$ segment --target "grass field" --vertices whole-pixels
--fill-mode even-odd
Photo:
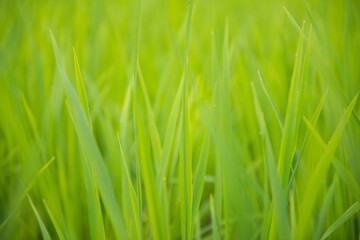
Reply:
[[[0,239],[268,239],[360,239],[360,106],[358,96],[360,89],[360,2],[356,0],[270,0],[253,1],[237,0],[175,0],[107,0],[101,1],[71,0],[1,0],[0,5]]]

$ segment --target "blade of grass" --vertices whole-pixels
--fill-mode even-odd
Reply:
[[[77,55],[74,46],[73,48],[74,62],[75,66],[76,80],[76,88],[78,97],[81,104],[88,120],[88,122],[91,130],[92,128],[93,130],[92,124],[91,117],[89,109],[88,99],[84,82],[83,80]]]
[[[28,200],[33,210],[41,230],[42,236],[44,240],[51,240],[50,234],[49,233],[38,212],[36,208],[33,203],[29,194],[27,194]]]
[[[280,112],[276,106],[273,99],[267,90],[267,89],[260,74],[260,72],[258,69],[258,74],[261,86],[263,91],[264,91],[265,95],[267,98],[270,104],[270,105],[274,112],[278,121],[278,123],[280,127],[281,131],[283,131],[284,127],[283,119]]]
[[[89,225],[93,226],[90,230],[92,239],[105,239],[105,232],[103,223],[103,219],[98,191],[92,170],[85,158],[85,154],[82,153],[83,174],[84,178],[85,186],[87,194],[88,209],[89,215]],[[76,76],[77,92],[82,108],[87,117],[87,121],[91,130],[93,129],[92,124],[89,108],[88,99],[80,68],[76,52],[73,46],[73,51],[75,68]]]
[[[358,202],[356,202],[339,218],[328,228],[326,232],[322,235],[321,240],[323,240],[330,236],[333,232],[343,224],[355,214],[360,210],[360,203]]]
[[[335,178],[327,193],[323,202],[322,207],[320,213],[319,220],[317,225],[317,229],[316,231],[313,239],[316,240],[316,239],[320,239],[321,233],[323,231],[324,225],[326,218],[327,213],[331,203],[332,203],[334,196],[335,189],[337,181],[336,182]]]
[[[216,218],[215,213],[216,215],[214,208],[214,201],[212,195],[210,195],[210,207],[211,217],[212,227],[213,235],[213,239],[218,240],[222,239],[221,238],[221,236],[218,229],[216,221]]]
[[[125,229],[120,209],[117,203],[110,178],[105,164],[103,160],[99,149],[95,140],[80,102],[69,80],[61,59],[59,50],[52,32],[50,30],[50,34],[58,70],[61,75],[64,89],[68,102],[68,109],[77,133],[81,147],[87,161],[88,161],[91,168],[94,172],[94,177],[97,185],[98,185],[103,202],[112,224],[117,237],[120,239],[127,239],[128,235]]]
[[[133,213],[135,221],[138,237],[138,239],[142,239],[142,226],[140,212],[138,203],[139,201],[135,192],[135,191],[130,175],[126,162],[120,138],[120,134],[118,134],[118,143],[120,148],[121,154],[122,164],[126,174],[127,183],[132,206]]]
[[[290,239],[290,231],[289,218],[287,212],[287,207],[284,193],[282,189],[280,177],[277,171],[275,160],[266,124],[258,99],[255,87],[252,81],[251,86],[254,100],[257,119],[261,134],[261,141],[263,153],[265,157],[268,167],[270,183],[271,193],[272,191],[273,203],[274,207],[273,216],[275,216],[277,229],[278,229],[278,237],[281,239]]]
[[[200,203],[204,185],[205,180],[205,176],[207,165],[209,153],[210,143],[210,135],[211,137],[210,129],[212,129],[213,107],[211,107],[211,110],[209,122],[206,131],[200,152],[199,160],[194,177],[193,196],[192,217],[192,221],[195,222],[195,220]],[[212,103],[211,106],[213,106],[214,105],[216,89],[216,84],[215,86]]]
[[[303,239],[307,233],[307,229],[316,200],[321,186],[324,178],[333,159],[338,143],[340,140],[342,133],[351,114],[357,100],[358,95],[357,93],[344,113],[339,123],[323,153],[315,169],[309,178],[309,182],[312,183],[311,187],[306,188],[303,198],[300,214],[300,221],[297,228],[297,239]]]
[[[192,168],[191,151],[190,134],[189,127],[190,125],[188,111],[189,113],[188,104],[188,78],[187,74],[188,70],[188,57],[190,34],[193,2],[189,1],[188,5],[187,22],[187,28],[185,45],[184,64],[183,76],[184,76],[182,109],[183,115],[183,124],[182,128],[183,132],[183,150],[181,153],[181,158],[179,170],[180,186],[181,210],[181,214],[182,222],[181,220],[182,236],[183,240],[191,239],[192,231],[191,233],[192,219],[191,213],[192,207]]]
[[[303,153],[307,146],[310,138],[311,138],[313,130],[312,132],[309,126],[308,128],[305,135],[302,146],[298,153],[295,164],[295,166],[292,172],[287,188],[287,192],[286,196],[288,196],[290,189],[293,184],[296,174],[300,161],[302,157]],[[328,88],[327,88],[319,102],[312,116],[310,126],[315,126],[319,118],[321,112],[323,108],[328,92]]]
[[[46,203],[46,202],[43,198],[43,202],[50,218],[54,226],[56,232],[60,240],[64,240],[68,238],[65,237],[65,234],[60,226],[60,225],[57,220],[56,218]]]
[[[3,222],[0,226],[0,232],[4,227],[5,225],[10,219],[17,211],[21,203],[38,180],[42,174],[50,165],[55,159],[55,157],[52,157],[41,169],[36,172],[30,180],[29,182],[20,196],[16,201],[15,205],[14,206],[11,210],[10,213]]]
[[[281,178],[283,186],[287,186],[292,160],[296,150],[297,137],[298,133],[298,129],[300,120],[301,106],[301,97],[303,94],[304,89],[303,72],[309,57],[308,50],[307,51],[304,60],[303,57],[303,50],[304,32],[304,28],[305,24],[303,24],[299,39],[296,53],[293,73],[292,75],[286,113],[284,126],[284,130],[282,136],[278,164],[279,174]]]
[[[135,105],[138,117],[136,119],[138,139],[138,149],[139,163],[141,166],[141,173],[145,189],[145,194],[147,202],[148,208],[148,212],[151,224],[151,232],[154,239],[166,239],[167,232],[164,228],[164,222],[163,215],[164,217],[163,209],[160,203],[158,192],[156,188],[156,184],[155,175],[149,151],[149,138],[146,134],[145,127],[140,114],[138,107]]]

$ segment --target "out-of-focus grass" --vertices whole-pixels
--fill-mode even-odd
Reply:
[[[360,237],[359,206],[360,194],[360,125],[358,95],[360,88],[360,6],[357,0],[337,1],[246,1],[195,0],[190,1],[141,0],[137,1],[33,1],[5,0],[0,2],[0,239],[300,239],[356,239]]]

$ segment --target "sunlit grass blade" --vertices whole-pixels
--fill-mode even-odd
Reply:
[[[74,62],[75,66],[76,80],[76,88],[78,97],[81,104],[88,120],[88,122],[91,130],[93,128],[89,109],[88,99],[86,91],[84,82],[83,80],[77,55],[74,46],[73,48]]]
[[[173,103],[171,109],[165,132],[164,143],[161,156],[161,161],[159,169],[157,173],[157,183],[159,187],[160,187],[163,182],[164,182],[167,168],[168,168],[171,151],[172,145],[174,141],[176,129],[176,125],[178,121],[180,112],[181,100],[181,95],[183,87],[184,81],[184,77],[182,77],[181,81],[179,86]]]
[[[182,136],[183,140],[182,145],[183,150],[180,153],[179,180],[180,189],[181,209],[181,216],[182,240],[192,239],[192,228],[191,230],[192,222],[192,187],[192,160],[191,156],[190,127],[190,119],[188,105],[188,56],[190,36],[192,10],[193,4],[190,0],[188,6],[187,21],[187,26],[185,46],[184,62],[184,66],[183,75],[184,79],[182,101],[182,111],[183,119],[182,132],[183,130]]]
[[[46,202],[43,198],[43,202],[47,211],[48,214],[54,226],[56,232],[60,240],[63,240],[68,239],[64,236],[66,235],[63,231],[64,228],[61,227],[55,216],[50,209],[46,203]]]
[[[205,181],[205,176],[207,165],[210,148],[211,133],[212,125],[213,111],[214,99],[212,105],[211,110],[209,123],[207,127],[200,152],[200,154],[197,168],[194,175],[193,196],[192,205],[193,203],[192,210],[192,219],[193,223],[195,222],[196,214],[197,214],[200,203],[204,185]],[[216,86],[215,85],[214,96],[216,91]]]
[[[323,74],[325,79],[329,79],[328,83],[329,83],[331,87],[336,93],[340,98],[341,102],[342,100],[343,105],[347,105],[349,104],[349,100],[344,90],[340,84],[338,79],[335,74],[328,61],[323,59],[317,50],[317,48],[313,46],[311,46],[314,53],[313,56],[315,64],[316,64],[321,71],[321,74]],[[291,22],[299,32],[301,32],[301,28],[300,27],[294,18],[290,13],[284,5],[283,7],[287,15]],[[355,118],[360,125],[360,118],[355,110],[352,113]],[[308,42],[308,44],[311,44],[311,42],[305,35],[305,38]],[[324,52],[326,58],[326,53],[324,50]],[[321,46],[324,47],[324,45]]]
[[[312,183],[311,186],[307,187],[303,195],[301,204],[300,217],[300,221],[297,227],[297,239],[303,239],[306,235],[308,226],[314,206],[316,202],[320,188],[332,161],[339,141],[341,137],[342,133],[351,114],[357,100],[358,94],[356,94],[349,106],[348,106],[341,119],[329,142],[324,151],[315,169],[311,174],[308,181]]]
[[[73,121],[79,140],[81,147],[86,159],[89,163],[90,167],[94,172],[95,181],[100,190],[100,194],[104,203],[105,208],[109,216],[116,234],[119,239],[127,239],[128,235],[125,229],[121,213],[114,194],[111,181],[108,172],[89,125],[85,114],[82,109],[81,104],[69,80],[62,62],[58,48],[53,34],[50,32],[53,47],[58,71],[60,72],[63,82],[64,89],[68,102],[68,109]]]
[[[339,218],[328,228],[326,232],[322,235],[321,240],[323,240],[327,238],[329,236],[338,228],[350,218],[360,210],[360,203],[358,202],[356,202]]]
[[[39,141],[39,133],[36,121],[34,116],[24,96],[22,98],[24,106],[28,119],[29,122],[35,139],[38,141]]]
[[[105,232],[103,222],[103,218],[101,210],[101,206],[97,188],[96,185],[93,174],[88,162],[83,154],[82,159],[84,179],[87,195],[88,208],[89,220],[89,224],[92,226],[91,231],[91,235],[92,239],[105,239]],[[82,108],[87,117],[87,121],[91,130],[93,129],[92,124],[91,116],[90,116],[88,100],[86,91],[81,72],[75,48],[73,48],[74,62],[75,66],[76,80],[76,86],[77,94],[79,98]]]
[[[278,121],[280,128],[282,132],[284,127],[284,122],[283,117],[282,117],[280,112],[276,106],[273,99],[269,93],[266,87],[260,74],[260,71],[258,70],[259,81],[263,91],[264,91],[265,95],[267,98],[271,106],[271,107],[275,114]]]
[[[312,130],[313,126],[315,126],[318,121],[320,114],[322,110],[328,93],[328,89],[327,88],[320,100],[312,116],[310,125],[306,124],[309,126],[305,134],[304,140],[302,145],[297,155],[296,163],[291,175],[287,188],[287,196],[294,181],[299,164],[305,150],[312,135]]]
[[[147,112],[148,126],[149,130],[149,134],[151,141],[152,150],[154,157],[156,166],[159,166],[160,162],[160,157],[162,149],[162,148],[158,131],[156,124],[155,116],[152,108],[145,83],[144,78],[141,71],[140,66],[138,66],[139,77],[142,91],[145,99],[146,108]]]
[[[37,210],[32,201],[28,193],[27,198],[28,196],[28,200],[33,210],[39,225],[42,235],[43,239],[46,240],[51,240],[51,239],[50,235]]]
[[[121,153],[122,165],[125,171],[127,182],[130,197],[131,201],[132,208],[136,226],[138,237],[138,239],[142,239],[142,225],[139,207],[141,207],[138,205],[139,201],[137,198],[138,198],[135,192],[134,186],[131,179],[130,175],[125,158],[120,138],[120,134],[118,134],[118,141]]]
[[[278,164],[279,174],[281,178],[283,186],[287,186],[292,160],[296,150],[299,122],[300,122],[301,104],[301,96],[303,95],[304,87],[304,78],[302,74],[305,70],[307,59],[309,56],[307,51],[304,60],[303,57],[303,50],[304,32],[304,28],[305,24],[303,24],[298,43],[295,59],[294,67],[292,75],[291,82],[288,99],[284,126],[284,130],[282,136]]]
[[[256,113],[259,126],[261,133],[261,140],[262,148],[264,152],[263,154],[265,158],[268,165],[267,167],[269,172],[270,186],[272,194],[274,210],[272,215],[275,216],[276,222],[272,222],[272,225],[276,224],[278,232],[278,237],[281,239],[290,239],[290,227],[285,196],[283,190],[281,183],[280,177],[278,173],[271,143],[262,110],[261,109],[254,84],[251,84],[254,100]]]
[[[222,239],[221,238],[221,236],[218,228],[217,225],[214,206],[214,201],[212,195],[210,195],[210,207],[211,217],[212,227],[213,235],[213,239],[218,240]]]
[[[156,186],[155,174],[150,155],[150,148],[148,136],[146,136],[146,132],[144,124],[141,117],[136,117],[136,122],[138,138],[139,163],[141,166],[141,173],[144,185],[145,191],[145,196],[147,201],[148,211],[149,216],[151,225],[151,232],[154,239],[167,239],[166,232],[163,216],[164,216],[163,212],[164,210],[161,205],[158,193]],[[137,112],[137,116],[141,116],[136,104],[135,109]]]

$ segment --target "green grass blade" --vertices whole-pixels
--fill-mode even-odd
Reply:
[[[182,128],[183,134],[183,142],[182,144],[183,150],[181,153],[181,158],[179,170],[180,191],[181,205],[181,216],[182,240],[192,239],[192,233],[191,229],[192,223],[192,214],[191,216],[192,208],[192,161],[191,156],[190,129],[190,119],[189,115],[188,102],[188,78],[187,74],[188,70],[188,57],[190,34],[191,25],[192,9],[192,1],[189,1],[189,7],[187,17],[187,29],[185,46],[184,65],[183,76],[184,76],[182,109],[183,119],[183,124]]]
[[[135,192],[135,191],[130,175],[126,162],[120,138],[120,134],[118,134],[118,141],[121,153],[122,165],[125,171],[126,175],[127,183],[130,197],[132,206],[133,214],[135,221],[138,237],[138,239],[142,239],[142,226],[140,212],[138,202],[137,196]]]
[[[93,172],[90,167],[83,153],[82,159],[84,179],[86,189],[88,206],[89,218],[89,223],[92,227],[90,231],[92,239],[105,239],[105,232],[103,222],[103,218],[101,210],[101,206],[97,188]],[[82,108],[87,117],[87,121],[91,130],[93,129],[92,122],[90,114],[89,109],[88,99],[79,64],[77,55],[74,46],[73,48],[74,62],[75,66],[76,80],[76,86],[77,94],[79,98]]]
[[[297,239],[303,239],[306,235],[307,229],[316,200],[323,180],[333,159],[338,143],[340,140],[342,133],[351,114],[357,100],[358,94],[356,94],[352,101],[344,113],[339,123],[323,153],[315,169],[309,178],[309,180],[312,184],[305,191],[303,197],[301,209],[300,214],[300,221],[297,228]]]
[[[144,185],[145,191],[145,195],[147,202],[148,208],[148,212],[151,224],[151,232],[154,239],[166,239],[166,229],[164,229],[164,222],[163,215],[164,217],[163,209],[160,203],[158,192],[156,188],[156,183],[154,169],[152,164],[149,149],[149,141],[148,136],[145,135],[146,133],[145,127],[141,117],[137,117],[136,119],[138,139],[139,163],[141,166],[141,173]],[[136,104],[137,116],[141,116],[139,111]]]
[[[214,201],[212,195],[210,195],[210,206],[211,218],[212,226],[213,236],[212,236],[214,240],[220,240],[221,238],[221,236],[219,230],[217,226],[215,211],[214,206]]]
[[[92,125],[91,117],[89,109],[88,99],[84,82],[83,80],[77,55],[74,46],[73,48],[74,62],[75,66],[76,80],[76,86],[77,94],[83,109],[87,117],[90,128],[91,129],[93,128]]]
[[[281,183],[280,177],[277,170],[276,165],[275,159],[272,148],[271,143],[262,110],[261,109],[254,84],[251,84],[254,100],[256,113],[259,126],[261,133],[261,142],[263,146],[264,155],[268,164],[269,176],[270,182],[270,186],[272,194],[274,207],[274,211],[273,215],[275,216],[277,229],[278,229],[278,237],[281,239],[290,239],[290,228],[289,219],[287,211],[287,207],[285,197]]]
[[[296,59],[294,64],[294,68],[292,76],[291,81],[284,126],[284,130],[282,136],[278,164],[279,174],[281,178],[283,186],[287,186],[292,160],[296,150],[296,146],[297,140],[298,130],[300,119],[301,103],[300,99],[303,94],[304,89],[303,85],[304,83],[302,73],[304,70],[304,63],[308,60],[303,58],[303,52],[304,30],[304,24],[301,30],[296,53]],[[309,56],[306,54],[305,58]]]
[[[33,210],[41,230],[42,236],[44,240],[51,240],[50,234],[49,233],[38,212],[36,208],[33,203],[29,194],[27,194],[28,200]]]
[[[193,194],[192,218],[193,224],[195,221],[197,212],[200,205],[201,198],[205,181],[205,176],[207,165],[210,147],[210,143],[211,137],[210,129],[212,128],[212,117],[213,109],[212,107],[209,123],[204,138],[200,152],[199,160],[194,177]],[[210,105],[213,106],[214,104]]]
[[[356,202],[339,218],[328,228],[326,232],[322,235],[321,240],[323,240],[330,236],[333,232],[343,224],[355,214],[360,210],[360,203],[358,202]]]
[[[298,166],[299,166],[300,160],[301,159],[304,152],[312,135],[311,133],[314,132],[312,126],[315,126],[318,121],[320,114],[322,110],[328,93],[328,88],[324,93],[319,102],[313,114],[311,119],[311,123],[307,124],[307,120],[304,120],[308,126],[308,128],[305,135],[302,146],[298,153],[297,158],[294,169],[293,169],[287,188],[287,195],[285,196],[288,196],[290,189],[291,188],[294,181]]]
[[[162,149],[162,148],[158,131],[156,124],[155,116],[152,108],[151,105],[147,91],[147,90],[143,76],[139,65],[138,67],[139,77],[142,90],[145,100],[146,107],[147,113],[148,124],[150,140],[151,140],[152,150],[154,157],[156,165],[157,166],[159,166],[160,162],[160,157]]]
[[[0,231],[2,230],[5,225],[16,212],[18,209],[21,203],[38,180],[42,174],[50,165],[55,159],[55,157],[52,157],[41,169],[36,172],[30,180],[29,182],[20,196],[16,201],[15,205],[14,206],[11,210],[10,213],[3,222],[0,226]]]
[[[265,95],[267,98],[269,102],[271,107],[275,114],[278,121],[278,123],[280,127],[281,131],[283,131],[284,125],[284,121],[282,117],[280,112],[276,106],[276,105],[273,99],[269,93],[266,87],[260,74],[260,72],[258,69],[258,74],[261,86],[263,91],[264,91]]]
[[[60,240],[64,240],[68,238],[65,237],[65,235],[56,218],[46,203],[46,202],[43,198],[43,202],[50,218],[54,226],[56,232]]]
[[[319,239],[320,239],[321,233],[323,230],[326,217],[327,214],[331,203],[332,203],[334,197],[335,189],[337,181],[335,180],[334,180],[327,193],[323,202],[322,207],[320,213],[319,220],[317,225],[317,229],[313,238],[314,240]]]
[[[120,239],[127,239],[128,235],[125,228],[120,209],[114,194],[111,181],[105,164],[91,130],[84,112],[82,109],[81,104],[68,78],[60,56],[60,53],[53,35],[50,31],[50,33],[53,47],[58,71],[59,71],[62,77],[64,90],[68,101],[68,109],[73,121],[79,140],[83,152],[87,161],[88,161],[91,168],[94,172],[94,176],[96,183],[99,188],[100,194],[104,203],[105,208],[109,216],[117,237]]]
[[[157,173],[157,185],[160,187],[163,183],[165,179],[166,173],[167,168],[168,168],[171,151],[172,145],[174,141],[175,137],[176,125],[178,121],[180,112],[181,100],[181,95],[184,82],[184,77],[182,77],[181,81],[176,94],[174,102],[172,105],[165,133],[164,143],[161,156],[161,161],[159,169]]]

